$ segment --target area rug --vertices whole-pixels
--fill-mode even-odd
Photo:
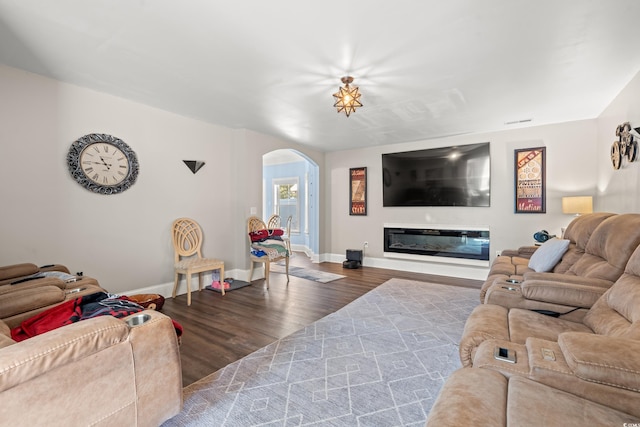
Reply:
[[[184,407],[181,413],[163,425],[172,426],[422,426],[443,383],[452,371],[459,367],[458,346],[466,319],[479,300],[479,290],[398,279],[391,279],[334,313],[237,361],[185,388],[184,393]]]
[[[303,268],[289,265],[289,275],[323,283],[327,283],[331,281],[346,277],[347,276],[343,275],[327,272]],[[273,272],[285,274],[285,266],[278,263],[271,266],[271,271]]]

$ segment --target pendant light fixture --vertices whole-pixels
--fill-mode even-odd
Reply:
[[[344,85],[343,87],[339,87],[339,91],[332,96],[336,99],[334,106],[337,107],[337,113],[344,112],[348,118],[352,112],[355,112],[356,108],[362,107],[363,105],[359,100],[360,97],[359,88],[351,85],[354,79],[350,76],[341,77],[341,80]]]

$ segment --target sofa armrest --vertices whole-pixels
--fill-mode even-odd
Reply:
[[[478,346],[487,339],[496,339],[509,340],[510,336],[508,322],[508,309],[501,306],[490,304],[484,304],[474,308],[474,309],[466,321],[459,348],[460,359],[463,367],[472,366],[474,356]]]
[[[558,343],[568,366],[576,376],[586,381],[597,383],[634,391],[640,391],[640,353],[640,342],[636,340],[584,333],[572,332],[559,334]]]
[[[517,249],[507,249],[502,251],[500,256],[508,256],[515,257],[530,258],[535,251],[540,247],[532,245],[530,246],[522,246]]]
[[[138,405],[138,425],[159,425],[165,420],[179,413],[182,407],[182,374],[178,340],[173,322],[170,318],[163,314],[154,310],[147,310],[141,313],[149,315],[149,320],[143,324],[131,328],[129,339],[132,347],[135,367],[136,394]],[[140,316],[139,313],[128,317]]]
[[[613,284],[613,282],[608,280],[578,276],[570,274],[546,272],[540,272],[530,271],[523,274],[523,276],[525,281],[529,280],[552,281],[558,282],[579,284],[600,287],[606,289],[610,288]]]
[[[127,340],[129,329],[125,322],[109,316],[102,316],[97,318],[78,322],[6,347],[0,350],[0,392],[4,391],[55,369],[96,353],[107,347]]]
[[[426,427],[459,426],[507,426],[508,379],[496,371],[485,369],[458,369],[449,376],[441,390],[428,416]]]
[[[575,307],[589,308],[605,293],[607,289],[599,286],[592,286],[584,284],[577,284],[564,282],[540,280],[526,280],[520,284],[522,296],[527,299]]]

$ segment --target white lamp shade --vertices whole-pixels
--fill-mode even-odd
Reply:
[[[577,215],[591,213],[593,212],[593,200],[592,196],[574,196],[570,197],[562,197],[562,212],[565,214],[572,214]]]

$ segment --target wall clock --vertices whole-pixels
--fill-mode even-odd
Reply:
[[[80,185],[93,192],[101,194],[116,194],[125,191],[134,184],[138,176],[139,166],[135,152],[121,139],[107,134],[88,134],[78,139],[71,145],[67,157],[68,168],[72,176]]]

